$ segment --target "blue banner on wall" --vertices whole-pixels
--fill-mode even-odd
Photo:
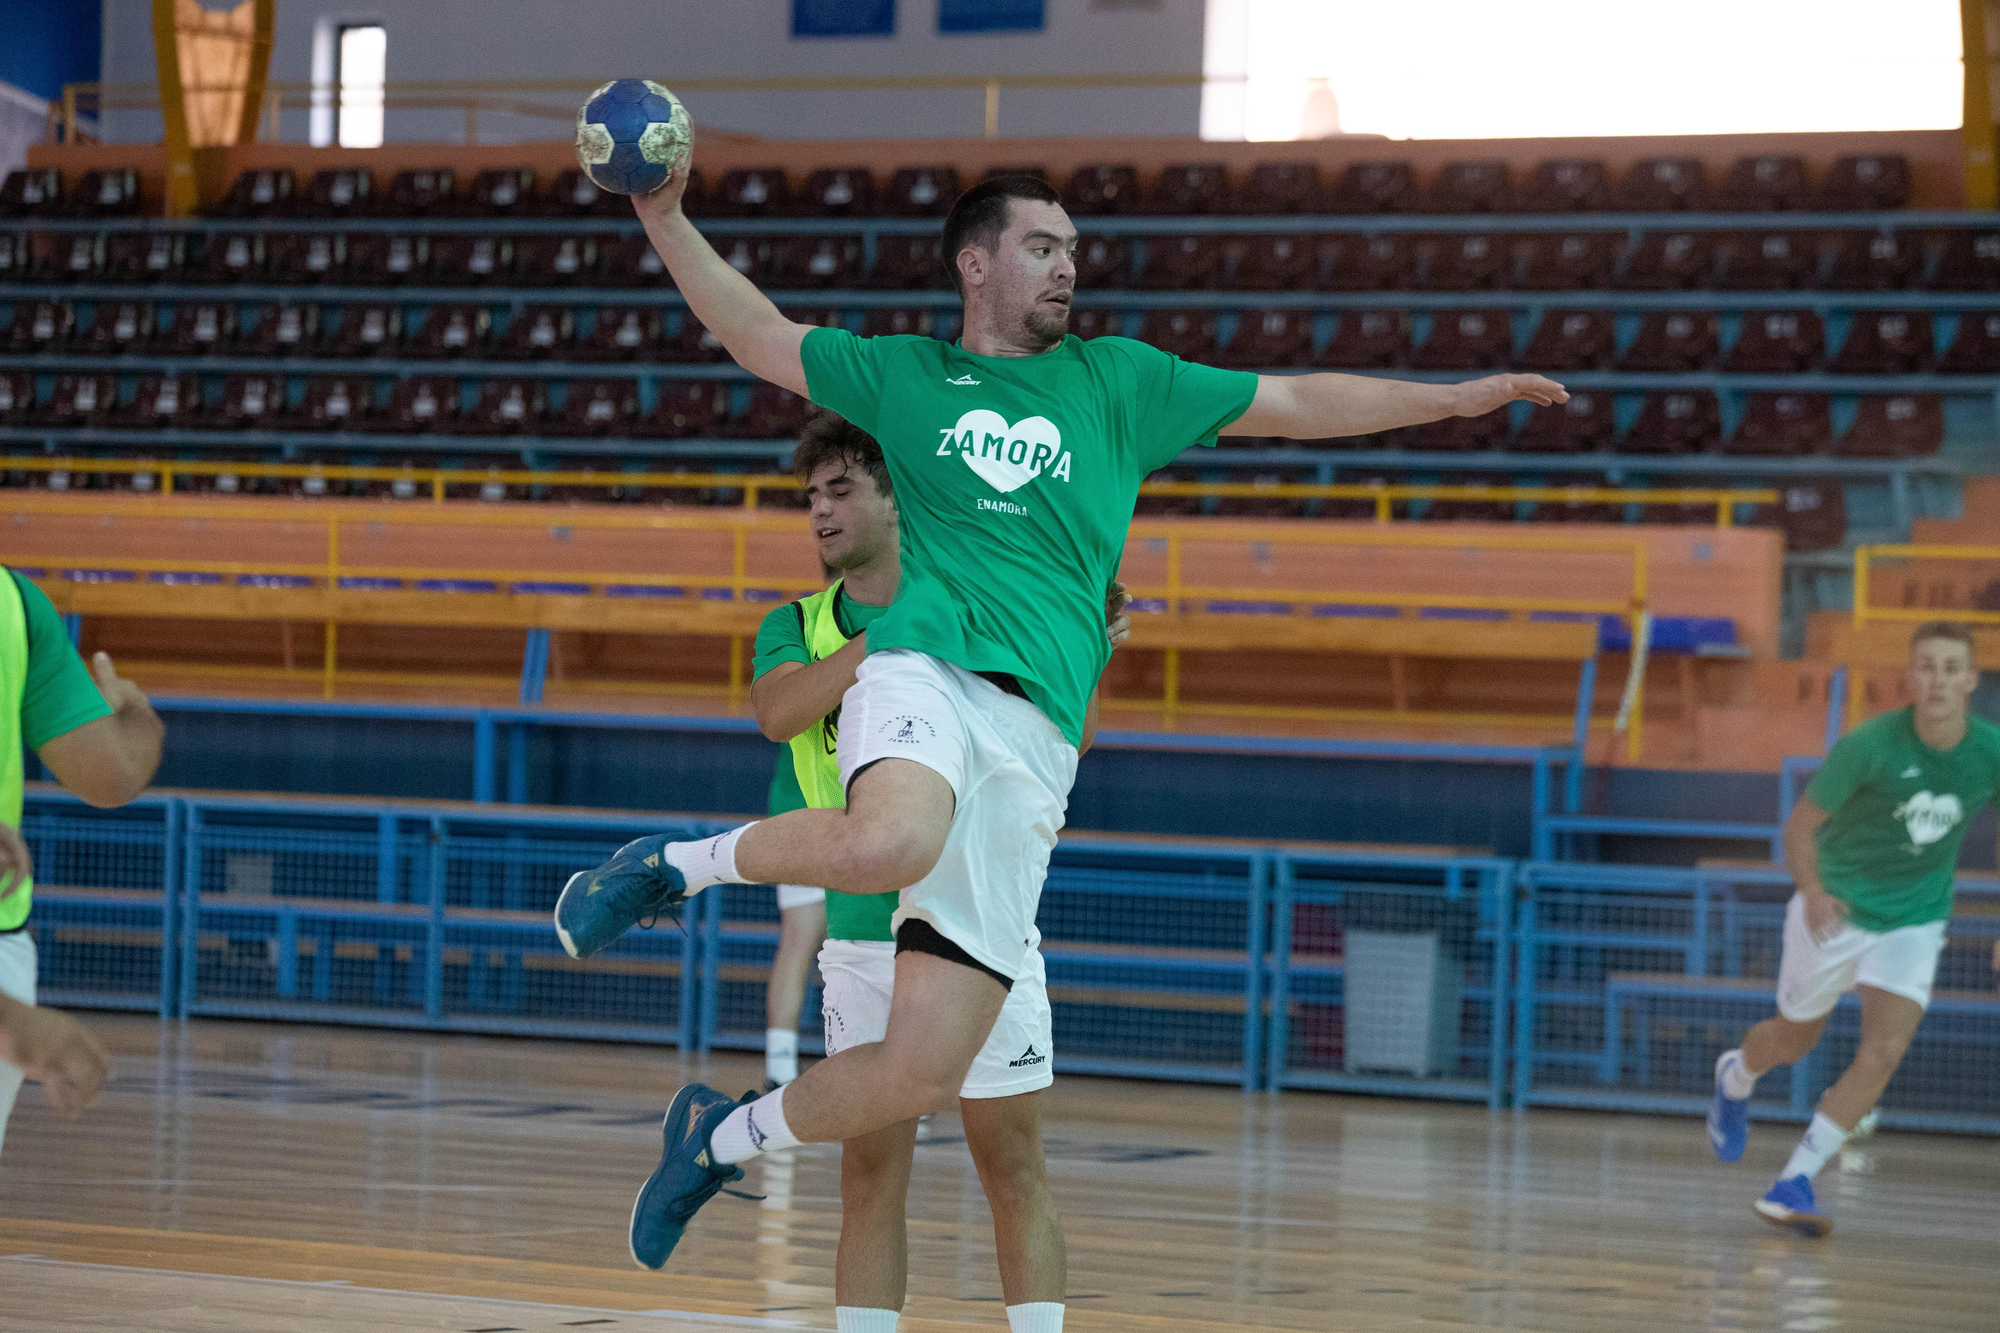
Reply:
[[[894,36],[896,0],[792,0],[792,37]]]
[[[939,0],[939,32],[945,33],[1009,31],[1042,31],[1045,26],[1045,0]]]

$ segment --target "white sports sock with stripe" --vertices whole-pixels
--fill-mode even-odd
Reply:
[[[1802,1175],[1810,1179],[1820,1171],[1826,1162],[1845,1142],[1850,1133],[1821,1112],[1816,1112],[1806,1132],[1779,1177],[1782,1181]]]
[[[1062,1333],[1065,1308],[1064,1304],[1057,1302],[1033,1302],[1005,1307],[1011,1333]]]
[[[837,1306],[835,1311],[837,1333],[896,1333],[900,1311],[880,1308]]]
[[[663,852],[666,861],[683,875],[689,896],[717,883],[748,883],[737,871],[735,860],[736,845],[744,831],[753,825],[746,824],[716,836],[695,841],[666,843]]]

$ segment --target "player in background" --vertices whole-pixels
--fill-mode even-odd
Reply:
[[[844,700],[838,757],[847,807],[791,811],[697,843],[642,838],[568,884],[555,909],[557,933],[573,956],[595,953],[645,915],[715,883],[812,883],[850,894],[899,890],[895,998],[884,1039],[824,1059],[774,1095],[740,1103],[698,1083],[681,1089],[663,1121],[664,1157],[634,1204],[630,1236],[634,1256],[647,1267],[663,1266],[696,1210],[758,1153],[806,1142],[845,1142],[951,1104],[1024,967],[1048,856],[1063,821],[1090,698],[1108,658],[1102,616],[1142,479],[1220,433],[1311,439],[1373,433],[1458,415],[1481,416],[1520,399],[1550,405],[1568,397],[1556,382],[1518,373],[1447,386],[1334,374],[1262,376],[1189,364],[1133,339],[1067,337],[1077,231],[1046,182],[1019,176],[984,181],[961,196],[944,226],[943,251],[964,303],[963,337],[955,344],[922,337],[866,338],[791,322],[701,236],[680,208],[687,170],[634,206],[693,315],[749,371],[843,415],[880,442],[896,488],[903,576],[896,601],[865,634],[865,657]],[[1015,1333],[1054,1333],[1063,1319],[1060,1305],[1016,1323]]]
[[[814,959],[826,937],[828,913],[825,890],[807,885],[783,884],[775,886],[779,918],[779,940],[766,984],[765,1091],[770,1092],[798,1077],[798,1024]],[[768,813],[775,815],[806,806],[788,750],[780,749],[768,795]]]
[[[1719,1057],[1707,1131],[1719,1159],[1734,1163],[1746,1149],[1748,1103],[1758,1078],[1773,1067],[1799,1061],[1816,1046],[1840,994],[1859,986],[1862,1031],[1853,1061],[1822,1097],[1810,1125],[1770,1190],[1753,1206],[1764,1220],[1814,1237],[1828,1234],[1832,1220],[1816,1205],[1811,1180],[1873,1108],[1898,1067],[1928,1006],[1951,911],[1956,867],[1969,819],[2000,792],[2000,727],[1970,715],[1968,701],[1979,681],[1970,629],[1942,620],[1918,627],[1909,646],[1912,705],[1875,717],[1839,740],[1789,815],[1782,841],[1797,890],[1786,906],[1775,1015],[1753,1026],[1740,1045]]]

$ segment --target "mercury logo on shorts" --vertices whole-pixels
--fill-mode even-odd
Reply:
[[[1045,1063],[1047,1059],[1046,1055],[1037,1051],[1031,1043],[1021,1056],[1009,1062],[1008,1068],[1017,1068],[1035,1066]]]
[[[885,721],[878,729],[878,735],[886,737],[889,742],[914,745],[936,737],[935,728],[924,719],[915,715],[900,715]]]

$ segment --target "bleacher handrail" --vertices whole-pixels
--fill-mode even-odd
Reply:
[[[1870,621],[1889,621],[1913,623],[1942,619],[1950,619],[1974,625],[2000,625],[2000,610],[1983,610],[1975,608],[1907,607],[1876,606],[1870,600],[1870,582],[1874,560],[1895,558],[2000,561],[2000,545],[1934,544],[1865,544],[1855,547],[1852,622],[1857,630]]]

